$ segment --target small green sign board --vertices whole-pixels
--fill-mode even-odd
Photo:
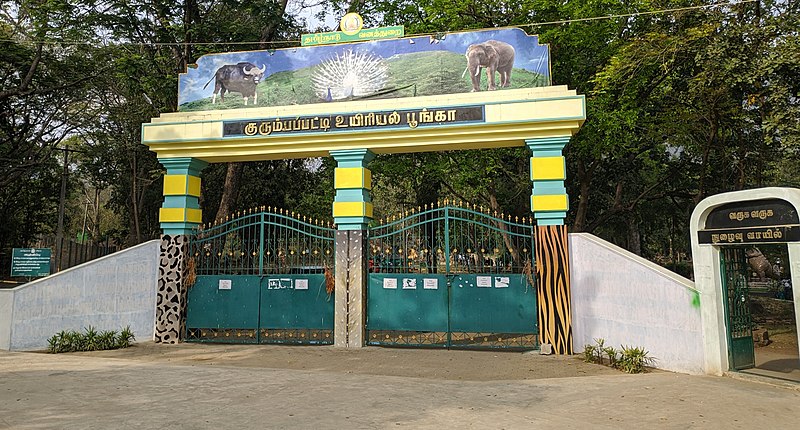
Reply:
[[[331,44],[349,42],[353,42],[383,39],[400,38],[404,36],[404,26],[390,26],[388,27],[382,27],[367,29],[363,29],[354,34],[350,35],[343,32],[332,32],[309,34],[302,35],[301,40],[301,46],[310,46]]]
[[[12,255],[11,276],[16,277],[40,277],[50,275],[50,271],[51,249],[47,248],[14,248]]]

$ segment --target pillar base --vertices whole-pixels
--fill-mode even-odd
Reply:
[[[154,341],[158,343],[175,344],[180,342],[185,330],[186,304],[186,289],[185,282],[186,260],[188,253],[188,235],[168,235],[161,235],[159,263],[159,268]]]
[[[569,258],[567,228],[563,225],[540,225],[536,226],[535,249],[538,315],[539,336],[541,344],[551,344],[554,353],[564,355],[573,354],[573,336],[571,324],[571,298],[569,278]]]
[[[364,347],[366,338],[366,277],[367,270],[366,247],[365,241],[367,236],[365,230],[338,230],[336,234],[335,306],[334,329],[334,345],[338,347],[355,348]]]

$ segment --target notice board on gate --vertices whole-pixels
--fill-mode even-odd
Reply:
[[[12,254],[11,277],[42,277],[50,275],[51,265],[51,249],[47,248],[14,248]]]

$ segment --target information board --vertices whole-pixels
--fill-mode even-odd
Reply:
[[[51,249],[47,248],[14,248],[12,255],[11,277],[41,277],[50,275],[50,271]]]

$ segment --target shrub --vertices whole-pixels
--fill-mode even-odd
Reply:
[[[48,339],[48,352],[53,353],[58,353],[82,351],[91,351],[126,348],[136,339],[129,326],[122,330],[119,336],[116,331],[103,331],[98,333],[94,327],[89,326],[84,329],[84,333],[71,330],[67,331],[63,330],[57,333]]]
[[[653,363],[653,358],[648,356],[648,351],[638,347],[630,347],[622,346],[621,355],[617,368],[626,373],[642,373],[646,371],[645,367]]]
[[[600,364],[606,364],[611,367],[615,368],[627,373],[642,373],[646,371],[646,367],[653,364],[655,358],[649,357],[648,352],[642,348],[638,347],[633,347],[621,346],[622,350],[617,350],[613,347],[609,346],[605,346],[603,338],[595,339],[595,345],[585,345],[583,355],[583,361]]]

